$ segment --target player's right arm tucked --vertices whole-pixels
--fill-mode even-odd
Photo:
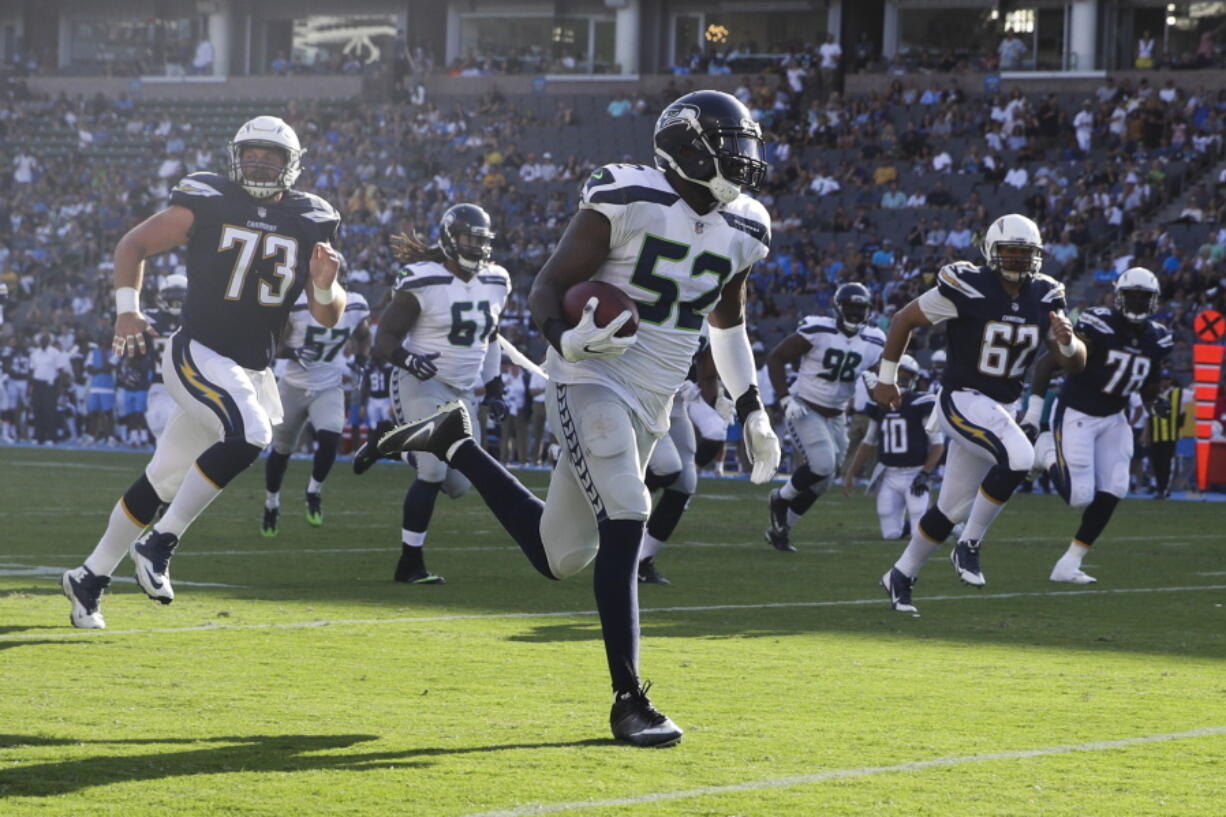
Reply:
[[[147,353],[146,333],[156,334],[140,310],[139,295],[143,280],[145,259],[186,243],[194,220],[193,211],[181,205],[171,205],[128,231],[119,241],[114,252],[114,280],[116,304],[116,319],[113,348],[116,355],[133,357]]]
[[[891,319],[884,350],[880,362],[877,382],[872,391],[872,397],[880,405],[887,408],[897,408],[901,400],[901,393],[897,386],[897,370],[898,362],[906,351],[913,331],[920,327],[934,324],[920,304],[923,295],[909,303]]]

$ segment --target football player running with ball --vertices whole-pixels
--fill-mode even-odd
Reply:
[[[549,343],[546,409],[564,453],[551,478],[547,499],[542,503],[474,441],[469,411],[461,402],[393,430],[379,441],[383,449],[427,450],[467,476],[537,570],[551,580],[572,576],[595,559],[595,592],[614,695],[609,724],[615,737],[639,746],[672,745],[681,739],[683,731],[652,705],[639,678],[638,555],[651,505],[644,470],[656,441],[667,432],[672,402],[690,367],[704,320],[710,324],[711,351],[718,373],[737,403],[757,484],[770,479],[779,465],[780,449],[758,395],[755,368],[744,316],[745,279],[751,266],[768,254],[770,225],[766,208],[744,193],[759,188],[766,171],[759,128],[739,100],[722,92],[700,91],[679,98],[661,113],[653,133],[657,168],[628,164],[607,165],[595,171],[582,189],[580,208],[536,279],[529,297],[533,316]],[[596,298],[590,299],[575,327],[563,320],[561,302],[569,287],[590,279],[615,285],[636,301],[641,321],[635,336],[615,336],[631,315],[628,310],[603,326],[595,325]]]
[[[767,368],[784,414],[788,433],[806,460],[782,488],[772,490],[769,499],[770,524],[765,533],[766,541],[779,551],[797,552],[789,537],[790,529],[827,490],[845,456],[848,445],[846,409],[853,396],[857,378],[879,362],[885,341],[884,333],[866,323],[872,300],[866,286],[852,281],[839,287],[834,298],[835,317],[805,316],[796,332],[783,339],[768,355]],[[800,364],[790,394],[786,376],[786,364]]]
[[[394,295],[380,318],[372,353],[375,359],[390,361],[396,368],[389,385],[395,421],[403,423],[434,411],[440,405],[459,402],[475,417],[477,410],[476,387],[484,386],[484,401],[495,419],[501,421],[508,411],[501,399],[503,384],[500,375],[501,352],[497,338],[498,321],[512,288],[508,271],[491,261],[493,233],[490,216],[476,204],[458,204],[446,210],[440,222],[438,246],[427,247],[405,234],[396,238],[397,258],[407,263],[395,285]],[[415,454],[417,474],[403,502],[401,555],[394,576],[396,582],[425,585],[444,584],[446,579],[427,570],[424,560],[424,543],[439,491],[458,499],[471,485],[462,473],[429,451]],[[380,457],[375,434],[355,455],[354,472],[361,475]]]
[[[1020,427],[1007,407],[1021,396],[1024,374],[1044,340],[1057,362],[1068,368],[1081,368],[1087,351],[1063,313],[1065,306],[1064,286],[1041,272],[1043,245],[1039,227],[1022,215],[1012,214],[999,217],[985,233],[982,248],[985,266],[960,261],[939,270],[936,285],[908,304],[892,319],[873,397],[884,410],[898,408],[902,398],[896,382],[899,362],[916,327],[947,323],[948,357],[938,401],[939,418],[949,443],[945,474],[936,505],[923,515],[901,557],[881,579],[895,611],[915,613],[910,594],[920,570],[959,522],[967,522],[950,557],[959,580],[979,588],[987,583],[980,566],[980,547],[987,530],[1034,464],[1033,438]]]
[[[278,532],[281,487],[290,457],[308,420],[313,428],[316,443],[311,476],[305,491],[306,522],[315,528],[323,524],[322,493],[324,483],[336,459],[345,420],[345,401],[342,383],[349,364],[342,351],[351,340],[361,350],[369,339],[368,323],[370,309],[364,297],[357,292],[347,292],[347,302],[340,320],[335,326],[325,326],[312,315],[306,295],[300,296],[290,313],[283,353],[289,360],[278,384],[285,419],[277,426],[265,468],[266,495],[261,530],[263,537],[275,537]]]
[[[184,177],[170,193],[170,205],[121,237],[114,254],[117,317],[113,345],[116,355],[145,355],[152,328],[140,309],[138,297],[146,258],[187,243],[188,282],[180,329],[167,344],[162,367],[166,388],[176,404],[148,467],[115,505],[101,539],[84,564],[62,575],[62,589],[72,603],[71,620],[76,627],[101,628],[100,596],[126,551],[132,553],[138,585],[151,598],[167,605],[175,598],[169,575],[169,562],[187,528],[237,475],[251,465],[270,442],[282,412],[271,363],[289,312],[305,290],[309,311],[325,328],[337,325],[347,301],[336,280],[341,256],[330,246],[340,221],[337,211],[320,197],[291,189],[300,171],[303,151],[292,128],[280,119],[263,115],[244,124],[231,142],[229,175],[198,172]],[[149,528],[162,504],[170,503],[157,525]]]
[[[1170,330],[1149,318],[1157,311],[1160,286],[1157,277],[1147,269],[1136,267],[1127,270],[1115,281],[1115,307],[1094,307],[1081,314],[1074,329],[1088,349],[1084,368],[1070,372],[1052,410],[1051,431],[1044,431],[1036,444],[1036,465],[1042,470],[1050,470],[1061,495],[1070,506],[1084,509],[1081,523],[1068,548],[1050,572],[1050,581],[1080,584],[1094,583],[1096,579],[1082,571],[1082,560],[1107,525],[1120,499],[1127,493],[1134,438],[1126,413],[1132,395],[1138,392],[1147,409],[1164,417],[1172,408],[1159,398],[1161,365],[1174,346]],[[1052,357],[1044,357],[1036,366],[1030,399],[1022,427],[1038,427],[1041,420],[1043,397],[1059,363]]]

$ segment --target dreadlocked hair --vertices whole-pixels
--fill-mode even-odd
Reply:
[[[414,231],[410,233],[401,233],[393,235],[390,240],[393,252],[397,260],[408,264],[430,261],[440,263],[445,262],[445,255],[439,245],[429,246]]]

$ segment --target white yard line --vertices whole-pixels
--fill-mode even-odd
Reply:
[[[176,550],[175,559],[189,557],[296,555],[385,552],[398,553],[398,546],[393,544],[383,547],[349,548],[322,548],[248,549],[195,551],[188,549]],[[837,553],[841,550],[819,549],[840,546],[881,544],[886,541],[879,538],[849,540],[822,540],[796,543],[802,556],[807,553]],[[685,548],[740,549],[759,549],[765,552],[769,549],[758,540],[751,542],[729,543],[685,541],[673,543],[677,547]],[[459,552],[519,552],[514,544],[473,546],[436,546],[436,551]],[[69,554],[3,554],[4,558],[21,559],[52,559],[81,560],[83,551]],[[1031,536],[992,540],[992,544],[1002,545],[1032,542],[1049,542],[1060,544],[1055,537]],[[1110,541],[1126,542],[1133,541],[1153,541],[1153,536],[1113,536]],[[1184,539],[1220,539],[1222,534],[1185,534]],[[368,526],[395,530],[394,523]],[[490,530],[472,530],[471,534],[490,534]],[[0,512],[0,520],[6,514]]]
[[[784,789],[836,780],[859,778],[892,773],[901,773],[987,762],[1029,759],[1075,753],[1109,751],[1171,741],[1226,735],[1226,725],[1179,732],[1154,734],[1136,737],[1030,749],[995,752],[964,756],[941,757],[892,765],[829,770],[806,775],[764,779],[717,786],[641,794],[621,798],[526,805],[513,808],[468,814],[463,817],[531,817],[587,809],[634,806],[652,803],[761,790]]]
[[[595,617],[599,614],[594,610],[456,614],[433,616],[401,617],[359,619],[324,619],[312,621],[235,624],[206,624],[182,627],[54,632],[37,634],[38,640],[98,637],[109,635],[158,634],[221,631],[298,629],[334,626],[367,626],[505,619],[541,619]],[[946,601],[971,601],[1022,598],[1217,591],[1226,589],[1226,585],[1204,585],[1143,588],[1129,588],[1000,593],[990,594],[979,593],[925,597],[919,600],[921,604]],[[659,614],[779,609],[842,607],[876,605],[885,609],[887,603],[883,596],[869,599],[679,606],[641,609],[642,613],[652,615]],[[30,639],[31,634],[9,633],[0,636],[0,642]]]
[[[52,576],[59,577],[64,571],[64,567],[58,567],[35,565],[21,565],[0,563],[0,577],[41,576]],[[176,579],[174,584],[186,586],[243,589],[243,586],[211,582],[185,581]],[[111,581],[135,584],[135,578],[116,576]]]

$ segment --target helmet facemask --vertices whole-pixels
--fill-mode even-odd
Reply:
[[[1012,282],[1020,282],[1040,272],[1043,261],[1043,253],[1042,248],[1029,243],[996,241],[990,249],[989,264],[995,270],[1006,280]]]
[[[495,234],[491,229],[482,226],[456,225],[445,225],[441,231],[440,246],[445,256],[454,262],[467,272],[475,272],[489,263],[492,253],[492,244]]]
[[[1118,289],[1115,296],[1115,307],[1126,319],[1134,323],[1141,323],[1157,312],[1158,304],[1158,293],[1148,289],[1140,288]]]
[[[232,143],[230,147],[231,161],[230,178],[242,187],[252,198],[264,199],[289,190],[293,185],[301,171],[301,156],[304,151],[294,151],[276,143],[252,140]],[[281,164],[259,159],[242,159],[243,150],[254,147],[277,151],[283,159]]]
[[[763,156],[763,146],[760,134],[756,129],[740,128],[711,129],[694,135],[691,141],[680,146],[673,155],[656,145],[657,162],[671,169],[684,179],[707,188],[719,203],[732,203],[743,191],[756,192],[765,178],[767,166]],[[690,122],[680,122],[672,127],[691,127]]]

